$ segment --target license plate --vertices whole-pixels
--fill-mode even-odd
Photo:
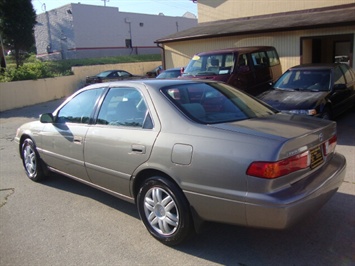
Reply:
[[[319,146],[315,148],[311,150],[310,149],[311,159],[311,169],[313,169],[317,167],[323,163],[323,156],[320,148]]]

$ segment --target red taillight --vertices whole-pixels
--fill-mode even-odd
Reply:
[[[310,157],[309,150],[300,154],[275,162],[254,162],[248,167],[247,174],[249,175],[258,177],[271,179],[286,175],[299,170],[307,168],[310,166]]]
[[[335,134],[331,139],[327,140],[323,145],[324,155],[326,156],[335,151],[335,149],[337,142],[337,137]]]

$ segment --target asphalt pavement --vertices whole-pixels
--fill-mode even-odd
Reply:
[[[13,141],[17,127],[26,122],[36,120],[40,113],[53,111],[63,99],[0,113],[0,266],[93,265],[236,265],[242,266],[261,265],[324,265],[355,266],[355,108],[337,119],[338,127],[338,144],[336,150],[345,155],[347,162],[347,172],[345,180],[337,193],[333,197],[319,212],[315,213],[292,228],[284,231],[254,229],[222,224],[208,223],[200,234],[191,237],[190,241],[173,248],[162,245],[150,236],[140,220],[135,206],[114,197],[65,177],[53,174],[44,183],[35,183],[26,178],[18,153],[18,149]]]

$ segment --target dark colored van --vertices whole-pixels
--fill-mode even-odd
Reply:
[[[278,54],[275,48],[270,46],[256,46],[252,47],[245,47],[233,48],[204,52],[196,54],[190,61],[182,74],[182,78],[212,79],[225,82],[252,95],[257,95],[269,89],[271,83],[275,82],[282,74],[281,66]]]

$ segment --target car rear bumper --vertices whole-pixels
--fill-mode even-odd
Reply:
[[[328,164],[320,168],[310,176],[301,180],[278,192],[261,198],[260,195],[252,195],[247,197],[246,214],[246,221],[248,226],[275,229],[282,229],[290,227],[307,216],[319,210],[333,195],[338,189],[344,180],[346,171],[346,160],[344,156],[336,153]]]

